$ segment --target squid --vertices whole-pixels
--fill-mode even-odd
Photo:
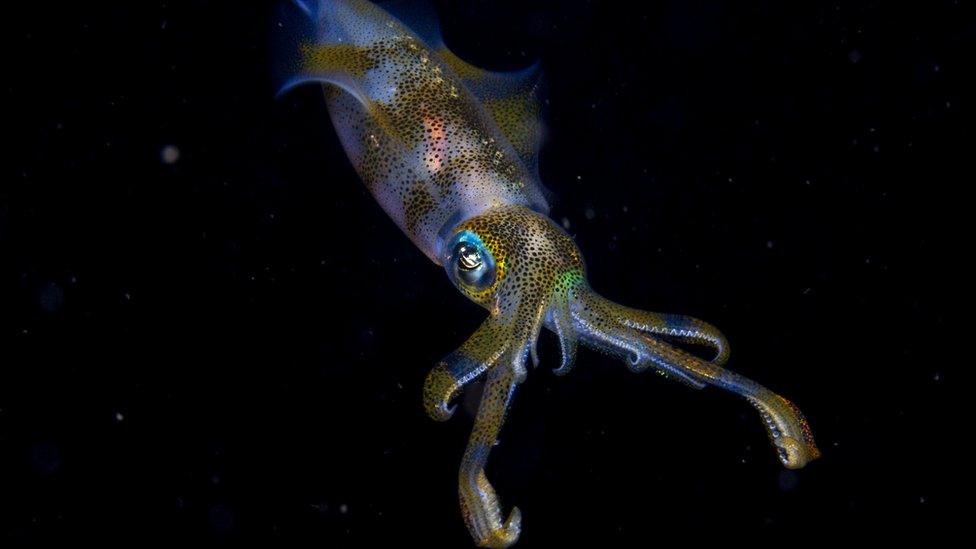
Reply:
[[[445,271],[450,281],[464,295],[486,309],[489,314],[472,336],[430,370],[423,387],[423,404],[429,417],[442,422],[452,417],[458,395],[477,379],[484,378],[483,393],[458,473],[460,512],[476,545],[507,548],[519,539],[522,517],[516,506],[506,515],[484,469],[519,383],[526,379],[528,361],[538,366],[537,341],[543,327],[556,333],[562,357],[554,372],[562,377],[572,370],[580,344],[618,358],[633,372],[652,370],[698,390],[710,384],[740,395],[757,410],[780,462],[789,469],[801,468],[820,454],[805,418],[793,402],[724,367],[731,353],[725,336],[711,324],[688,316],[654,313],[619,305],[599,295],[588,285],[583,257],[568,232],[548,217],[549,205],[538,175],[538,156],[542,135],[538,67],[510,73],[490,72],[466,63],[444,46],[432,8],[400,3],[396,12],[364,0],[295,1],[297,9],[286,31],[292,39],[282,62],[286,77],[279,94],[303,84],[321,85],[332,123],[348,158],[373,197],[418,248]],[[702,346],[711,350],[710,361],[679,346]]]

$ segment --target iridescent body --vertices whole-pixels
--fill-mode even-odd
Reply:
[[[424,385],[424,404],[431,418],[447,421],[454,409],[451,403],[468,384],[483,376],[486,382],[474,426],[459,472],[459,495],[463,517],[477,545],[503,548],[518,540],[522,517],[516,507],[506,517],[483,470],[516,388],[526,376],[529,356],[536,363],[535,343],[543,326],[557,334],[563,358],[555,373],[567,374],[574,363],[578,343],[620,357],[635,373],[650,368],[697,389],[712,384],[741,395],[758,410],[783,466],[797,469],[820,455],[801,412],[789,401],[754,382],[723,368],[730,354],[725,337],[710,324],[690,317],[651,313],[618,305],[596,294],[587,284],[582,256],[570,237],[546,216],[548,206],[538,180],[535,161],[541,136],[536,96],[537,79],[530,70],[511,75],[486,72],[464,63],[444,47],[430,21],[408,25],[365,0],[339,0],[298,4],[313,24],[310,34],[297,46],[292,78],[284,88],[307,82],[321,82],[335,129],[351,162],[379,204],[426,255],[446,269],[450,279],[463,294],[486,308],[490,315],[466,342],[432,369]],[[674,343],[702,345],[715,350],[710,362],[675,347]]]

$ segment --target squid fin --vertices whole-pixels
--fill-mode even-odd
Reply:
[[[542,102],[543,82],[538,63],[521,70],[510,72],[500,72],[484,70],[464,61],[447,47],[442,36],[436,9],[429,0],[399,0],[379,4],[419,37],[460,77],[464,84],[481,102],[532,174],[538,175],[538,156],[544,134]]]
[[[367,55],[367,48],[379,38],[381,33],[391,32],[381,24],[383,12],[366,0],[295,0],[292,4],[282,4],[275,17],[273,32],[278,59],[275,78],[279,96],[297,86],[308,83],[332,84],[347,91],[367,107],[370,102],[369,94],[363,87],[363,76],[377,63]]]

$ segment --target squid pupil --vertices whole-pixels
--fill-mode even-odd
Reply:
[[[458,252],[458,261],[459,267],[463,270],[468,271],[476,269],[481,266],[483,262],[480,251],[476,248],[462,244]]]

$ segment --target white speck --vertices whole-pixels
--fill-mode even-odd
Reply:
[[[339,507],[339,511],[341,514],[345,514],[348,512],[348,508],[347,504],[341,504]]]
[[[131,301],[132,296],[131,295],[129,292],[124,293],[124,296],[127,301]]]
[[[862,59],[862,55],[859,51],[855,49],[850,52],[848,56],[849,60],[853,63],[856,64]]]
[[[593,208],[591,207],[587,207],[585,211],[585,215],[586,219],[591,220],[595,218],[595,212]]]
[[[118,422],[122,422],[124,419],[124,415],[120,412],[116,412],[114,416],[115,421]]]
[[[774,247],[774,243],[772,240],[768,240],[766,243],[766,245],[767,249],[771,249]]]
[[[933,380],[937,382],[941,380],[941,376],[940,373],[935,373],[933,377]]]
[[[628,211],[628,207],[625,205],[623,206],[622,207],[622,211],[625,213],[629,212]]]
[[[569,230],[570,228],[570,221],[567,217],[563,217],[562,220],[562,225],[564,229]]]
[[[922,504],[926,503],[926,501],[925,497],[920,497],[919,500],[920,504]]]
[[[180,157],[180,150],[174,145],[165,145],[161,150],[160,155],[163,163],[172,165],[178,161]]]
[[[940,65],[936,64],[933,68],[933,71],[937,73],[940,72]]]
[[[581,180],[582,178],[582,176],[581,175],[577,175],[577,180]]]

